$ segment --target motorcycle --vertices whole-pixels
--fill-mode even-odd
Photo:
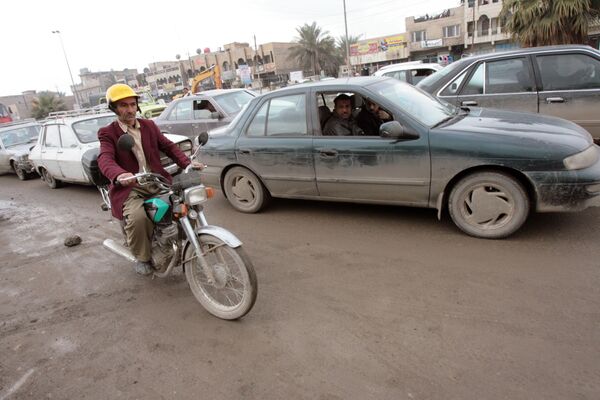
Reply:
[[[200,184],[200,172],[191,170],[189,165],[184,171],[174,176],[172,185],[160,174],[145,172],[136,173],[131,179],[136,179],[139,186],[153,185],[158,190],[158,194],[144,202],[144,207],[148,216],[154,223],[152,242],[152,261],[155,277],[164,278],[170,275],[175,268],[182,267],[191,290],[197,300],[208,312],[221,319],[232,320],[243,317],[253,308],[257,294],[257,278],[252,264],[242,247],[242,243],[235,235],[223,228],[208,224],[203,209],[205,204],[212,195],[212,189]],[[103,199],[103,210],[109,210],[108,181],[100,172],[97,163],[98,149],[91,149],[83,157],[85,170],[99,189]],[[135,258],[128,248],[112,239],[105,239],[103,245],[112,252],[135,263]],[[117,145],[120,150],[129,151],[133,148],[133,138],[126,133],[120,137]],[[198,137],[199,146],[191,157],[191,161],[197,156],[199,149],[208,141],[208,135],[204,133]]]

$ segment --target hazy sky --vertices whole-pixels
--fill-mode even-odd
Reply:
[[[2,40],[2,57],[0,61],[0,96],[19,94],[25,90],[58,90],[70,94],[70,79],[58,36],[50,31],[60,30],[75,83],[79,82],[79,69],[86,67],[93,71],[132,68],[142,71],[150,62],[172,60],[180,53],[183,59],[198,49],[208,47],[212,50],[234,41],[252,43],[255,34],[258,44],[274,41],[294,41],[297,26],[314,21],[333,36],[338,37],[344,34],[343,0],[310,0],[296,1],[274,0],[229,0],[210,2],[206,0],[179,0],[147,1],[129,0],[75,1],[53,0],[48,1],[8,0],[2,2],[2,20],[0,24],[0,36]],[[405,17],[436,13],[459,4],[460,0],[346,0],[349,34],[365,38],[405,32]]]

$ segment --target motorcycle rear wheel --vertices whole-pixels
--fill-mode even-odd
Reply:
[[[216,317],[227,320],[232,320],[240,318],[247,314],[252,308],[256,300],[257,292],[257,278],[252,264],[242,248],[232,248],[215,236],[203,234],[198,237],[204,256],[215,276],[214,282],[210,282],[203,270],[198,259],[195,255],[194,247],[190,244],[186,246],[183,256],[186,278],[193,294],[205,309]]]

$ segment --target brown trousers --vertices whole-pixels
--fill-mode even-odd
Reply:
[[[134,187],[130,193],[123,206],[123,213],[125,225],[124,228],[126,235],[127,243],[132,253],[138,261],[147,262],[151,260],[152,250],[152,246],[151,242],[154,225],[152,221],[147,216],[143,205],[145,200],[157,192],[139,187]]]

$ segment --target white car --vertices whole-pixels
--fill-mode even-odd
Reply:
[[[97,135],[98,130],[115,120],[115,114],[103,112],[80,110],[76,112],[67,112],[51,116],[44,124],[36,145],[31,151],[29,159],[33,162],[35,169],[46,183],[52,188],[56,188],[63,182],[92,185],[92,181],[85,171],[82,162],[82,156],[87,150],[100,147]],[[184,136],[166,134],[165,136],[178,145],[181,150],[189,157],[192,153],[192,140]],[[170,173],[176,172],[178,168],[167,155],[162,154],[161,161],[166,170]]]
[[[410,84],[415,85],[426,77],[444,68],[441,65],[433,63],[423,63],[419,61],[414,62],[408,62],[388,65],[381,68],[372,75],[377,76],[391,77]]]
[[[23,180],[27,179],[34,174],[33,166],[28,157],[31,148],[37,140],[40,130],[40,124],[32,119],[20,121],[10,123],[0,124],[0,174],[15,172],[19,179]]]

